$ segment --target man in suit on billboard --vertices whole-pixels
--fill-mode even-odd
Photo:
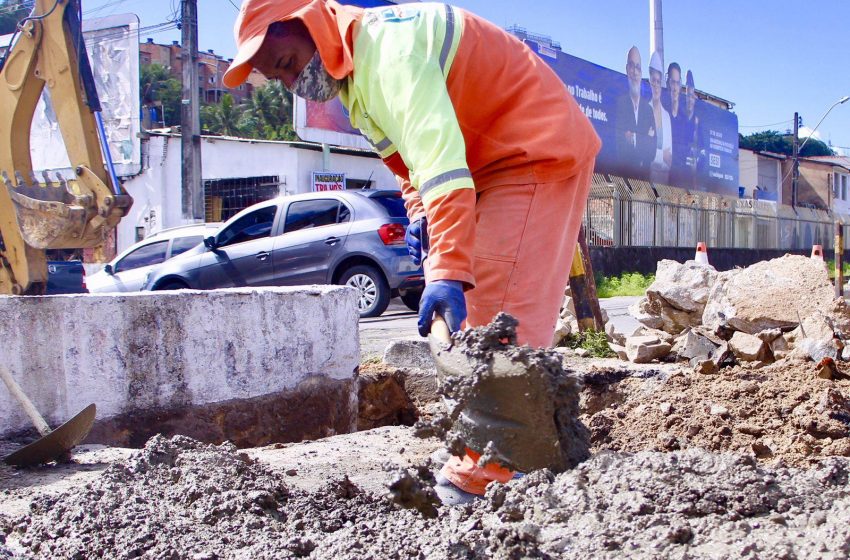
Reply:
[[[617,154],[617,167],[623,175],[646,180],[649,176],[649,166],[655,155],[655,128],[652,110],[647,100],[641,97],[641,81],[642,77],[641,58],[638,48],[634,46],[628,51],[626,68],[628,91],[626,95],[619,98],[617,104],[616,140]]]

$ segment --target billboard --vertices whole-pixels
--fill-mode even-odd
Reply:
[[[103,119],[111,155],[118,176],[131,176],[140,172],[141,164],[139,71],[139,24],[137,16],[129,14],[113,16],[83,21],[83,35],[101,104]],[[35,111],[31,127],[30,150],[34,170],[62,171],[64,176],[71,176],[70,162],[48,91],[46,86]]]
[[[574,97],[602,140],[602,147],[596,161],[596,171],[660,183],[690,190],[738,197],[738,122],[735,114],[695,97],[693,75],[682,71],[678,64],[671,64],[665,69],[657,58],[642,59],[636,47],[630,50],[624,61],[625,74],[599,66],[527,39],[526,44],[552,67]],[[673,88],[679,91],[686,85],[686,92],[673,101],[669,93]],[[644,77],[644,70],[649,67],[649,82]],[[662,80],[665,74],[672,83]]]

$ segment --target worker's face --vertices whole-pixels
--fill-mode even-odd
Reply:
[[[287,88],[291,88],[302,71],[317,51],[316,46],[303,24],[288,21],[274,24],[269,28],[264,41],[257,53],[248,62],[268,79],[281,81]]]
[[[641,76],[642,78],[641,59],[638,49],[634,47],[628,51],[626,70],[628,79],[630,95],[634,98],[638,98],[640,94]]]
[[[668,76],[667,85],[671,98],[671,109],[676,113],[678,112],[678,108],[681,89],[681,76],[679,71],[674,67],[668,70]]]
[[[650,74],[650,83],[652,95],[652,101],[656,103],[660,101],[660,98],[662,86],[662,77],[661,72],[654,70],[650,69],[649,76]]]

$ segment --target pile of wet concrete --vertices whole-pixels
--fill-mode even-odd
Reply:
[[[668,453],[598,454],[574,469],[556,476],[542,469],[504,486],[493,485],[485,498],[467,506],[440,507],[436,518],[426,518],[415,510],[399,509],[387,496],[363,489],[341,476],[309,492],[289,485],[285,474],[251,458],[229,445],[211,446],[178,436],[169,440],[157,436],[125,460],[114,462],[95,480],[57,496],[37,498],[28,514],[16,517],[0,516],[0,534],[4,534],[7,558],[166,558],[170,559],[267,558],[435,558],[688,557],[843,557],[850,541],[848,475],[850,468],[846,460],[831,459],[810,470],[762,466],[746,456],[713,454],[696,450]]]

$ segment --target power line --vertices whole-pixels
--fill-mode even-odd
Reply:
[[[739,125],[739,128],[763,128],[772,126],[776,126],[793,122],[793,119],[789,119],[783,121],[761,125]]]
[[[232,1],[234,0],[228,0],[229,3],[238,11],[241,9]]]

